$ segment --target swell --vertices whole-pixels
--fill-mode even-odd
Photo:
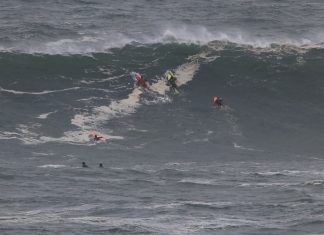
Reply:
[[[318,139],[322,139],[323,135],[318,128],[323,126],[321,119],[323,112],[321,108],[324,86],[322,68],[324,50],[320,47],[276,45],[266,48],[259,48],[220,41],[215,41],[203,46],[174,43],[168,44],[128,45],[122,48],[113,49],[107,53],[95,53],[87,55],[44,55],[12,53],[0,53],[1,77],[0,84],[5,110],[15,113],[18,104],[25,103],[36,102],[37,105],[26,111],[28,122],[20,123],[27,118],[25,114],[21,119],[16,114],[15,119],[18,123],[15,128],[19,133],[9,129],[7,138],[20,136],[25,139],[29,132],[32,138],[38,137],[37,143],[57,141],[62,142],[87,143],[88,139],[87,132],[103,126],[111,120],[135,115],[142,106],[151,109],[160,104],[172,103],[179,111],[176,115],[178,120],[182,120],[184,125],[191,125],[193,120],[198,121],[200,130],[189,126],[184,135],[183,144],[194,143],[207,144],[217,140],[223,143],[231,142],[233,148],[239,151],[253,150],[264,153],[263,149],[287,147],[317,152],[322,149]],[[35,134],[39,125],[34,126],[27,123],[36,121],[31,116],[38,119],[49,113],[54,113],[47,117],[57,122],[57,116],[65,119],[61,134],[46,136]],[[173,69],[177,75],[180,88],[183,92],[181,100],[168,92],[168,88],[161,77],[167,69]],[[138,71],[145,75],[155,93],[151,96],[133,87],[129,77],[130,71]],[[226,109],[223,116],[218,115],[212,120],[205,115],[211,115],[210,100],[213,95],[223,96]],[[68,111],[67,115],[60,115],[58,110]],[[161,112],[158,116],[163,118],[165,114]],[[42,99],[35,97],[47,94]],[[120,135],[111,138],[123,139]],[[215,131],[215,119],[218,124]],[[48,103],[53,106],[48,110]],[[263,133],[272,138],[267,139]],[[13,98],[20,95],[24,98]]]

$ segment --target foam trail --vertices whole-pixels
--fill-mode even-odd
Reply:
[[[143,92],[141,88],[135,88],[129,96],[125,99],[118,101],[114,101],[108,106],[101,106],[94,109],[95,115],[95,119],[98,121],[105,121],[115,117],[123,116],[131,114],[135,112],[138,107],[140,107],[140,97]],[[194,62],[190,62],[184,64],[180,66],[175,70],[175,74],[178,79],[178,85],[181,86],[186,84],[193,79],[194,74],[196,73],[199,68],[199,64]],[[164,80],[160,79],[155,83],[150,86],[150,90],[154,91],[164,96],[170,88],[166,85]]]
[[[71,144],[81,145],[85,144],[88,145],[92,145],[97,143],[99,142],[88,142],[93,138],[89,136],[89,131],[81,130],[83,131],[68,131],[63,133],[65,134],[61,137],[55,138],[54,137],[42,136],[40,137],[40,141],[42,141],[42,143],[54,142],[58,142],[65,143],[67,142]],[[99,143],[103,143],[105,142],[113,139],[118,140],[125,139],[121,136],[116,136],[103,134],[99,132],[95,132],[100,136],[101,136],[106,140]]]
[[[193,79],[195,73],[198,71],[199,67],[199,63],[196,61],[191,61],[189,62],[181,65],[175,69],[175,75],[177,78],[177,84],[179,87],[185,85]],[[155,83],[150,86],[150,89],[160,94],[161,95],[165,95],[170,89],[170,87],[166,85],[164,78],[161,78]],[[199,54],[196,56],[198,57],[201,55]],[[191,59],[191,57],[188,58]]]
[[[56,111],[45,113],[38,116],[37,118],[41,119],[45,119],[50,115],[57,112],[57,109]]]
[[[144,92],[139,88],[135,88],[129,96],[125,99],[118,101],[114,101],[108,106],[101,106],[94,109],[95,113],[96,113],[99,120],[107,120],[107,117],[110,118],[114,117],[127,115],[135,112],[136,110],[140,105],[139,100],[140,102],[140,95]]]
[[[45,136],[40,137],[34,133],[30,132],[26,133],[24,131],[23,136],[28,135],[28,141],[23,142],[27,144],[36,144],[50,142],[67,142],[75,144],[80,144],[89,143],[89,132],[99,129],[96,127],[113,118],[121,117],[135,113],[137,109],[141,106],[140,98],[143,93],[142,89],[137,87],[133,89],[127,98],[121,100],[113,101],[107,106],[101,106],[93,108],[91,112],[76,114],[71,120],[71,124],[78,127],[80,130],[72,131],[66,131],[62,137],[57,138]],[[192,80],[199,68],[199,64],[197,58],[201,57],[204,61],[210,57],[205,53],[201,53],[196,56],[195,59],[188,58],[189,62],[183,64],[175,69],[175,75],[177,78],[177,82],[179,87],[183,86]],[[159,79],[158,81],[152,84],[150,88],[153,93],[156,92],[156,95],[161,95],[165,96],[170,89],[170,87],[166,85],[164,79]],[[18,92],[18,94],[46,94],[54,91],[46,91],[34,93],[26,92]],[[102,136],[107,139],[124,139],[120,136],[111,136],[100,134]],[[38,118],[46,118],[52,113],[47,113],[39,116]],[[80,89],[79,87],[69,88],[70,89]],[[13,91],[11,92],[17,93],[17,91]]]
[[[125,75],[118,75],[120,76],[115,76],[109,77],[105,79],[91,81],[81,80],[80,83],[87,84],[93,84],[100,83],[104,83],[108,81],[118,80],[117,79],[122,77]]]
[[[117,101],[112,101],[109,106],[101,106],[94,108],[92,114],[86,113],[88,114],[76,114],[71,120],[71,124],[72,124],[86,130],[92,130],[94,125],[95,127],[97,122],[98,123],[108,120],[115,117],[127,115],[135,112],[136,108],[140,106],[140,95],[142,92],[140,88],[135,88],[129,95],[126,99],[124,99]]]
[[[141,95],[143,92],[141,88],[134,88],[127,98],[117,101],[113,101],[107,106],[101,106],[94,108],[92,113],[82,114],[76,114],[71,120],[71,124],[72,124],[84,130],[80,132],[66,132],[64,137],[57,139],[62,141],[67,140],[73,140],[74,142],[78,140],[81,142],[86,142],[90,138],[83,132],[93,130],[99,124],[109,120],[110,119],[118,117],[122,117],[134,113],[141,106],[140,99]],[[180,66],[175,70],[175,75],[177,75],[179,87],[186,84],[193,79],[194,74],[196,73],[199,68],[199,64],[195,62],[190,62],[184,64]],[[165,95],[170,88],[166,85],[164,80],[160,79],[155,83],[150,86],[151,90],[160,94],[161,95]],[[44,137],[43,140],[49,141],[50,139]]]
[[[37,166],[40,168],[62,168],[67,167],[65,165],[61,165],[57,164],[58,165],[52,164],[49,164],[45,165]]]
[[[178,78],[177,81],[178,86],[182,86],[186,84],[192,80],[194,75],[198,70],[199,68],[199,64],[195,62],[189,62],[191,63],[187,63],[180,66],[175,70],[175,76]]]
[[[162,95],[165,95],[167,91],[171,90],[170,89],[166,84],[164,80],[163,79],[162,77],[161,79],[160,79],[156,82],[152,84],[151,83],[150,90],[151,90],[158,93]]]
[[[5,132],[0,132],[0,139],[4,140],[15,139],[22,141],[22,143],[26,144],[27,145],[34,145],[43,143],[42,141],[38,140],[38,135],[35,133],[29,130],[27,126],[23,125],[20,125],[17,129],[18,132],[9,132],[3,131]]]
[[[68,91],[85,89],[88,90],[102,91],[107,93],[111,93],[112,92],[106,89],[97,88],[85,87],[74,87],[58,90],[46,90],[38,92],[31,92],[19,91],[15,90],[5,89],[1,87],[0,86],[0,91],[17,95],[45,95],[53,93],[59,93]]]
[[[20,91],[5,89],[1,87],[0,86],[0,91],[14,94],[19,95],[43,95],[53,93],[65,92],[66,91],[82,89],[81,87],[75,87],[59,90],[47,90],[39,92],[28,92]]]
[[[253,148],[243,146],[238,144],[234,142],[234,144],[233,142],[234,148],[239,149],[250,151],[261,151]]]

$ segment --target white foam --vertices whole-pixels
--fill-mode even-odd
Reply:
[[[273,44],[284,45],[290,45],[306,47],[323,47],[324,37],[324,32],[316,32],[306,35],[301,35],[298,37],[290,37],[279,35],[269,37],[255,36],[250,32],[237,29],[216,30],[197,25],[178,25],[168,25],[159,27],[153,32],[147,35],[141,33],[127,34],[113,32],[109,31],[92,33],[92,35],[80,35],[79,38],[63,38],[52,41],[40,41],[35,42],[31,41],[23,43],[19,42],[9,47],[0,46],[0,51],[9,51],[29,53],[54,54],[82,54],[86,55],[91,53],[102,52],[107,52],[112,48],[120,48],[133,43],[145,44],[164,43],[180,43],[205,45],[213,41],[217,41],[230,42],[239,44],[252,46],[258,48],[270,48]]]
[[[45,165],[37,166],[40,168],[63,168],[67,166],[63,165],[58,165],[52,164],[49,164]]]
[[[234,142],[233,145],[234,143],[234,148],[243,150],[252,151],[261,151],[250,147],[246,147],[241,145],[238,145],[238,144]]]
[[[72,124],[81,128],[85,130],[91,130],[97,125],[116,117],[121,117],[135,113],[137,109],[141,106],[140,99],[143,92],[141,88],[135,87],[126,99],[112,101],[108,106],[100,106],[93,109],[91,113],[76,114],[71,121]],[[176,68],[175,73],[177,77],[178,85],[181,86],[186,84],[193,79],[194,74],[195,74],[199,67],[199,64],[195,62],[188,62]],[[154,83],[150,86],[150,90],[156,92],[160,95],[165,95],[170,88],[166,85],[164,79],[161,79]]]
[[[79,87],[75,87],[59,90],[46,90],[39,92],[28,92],[13,90],[7,89],[3,89],[5,88],[0,87],[0,91],[14,94],[21,95],[43,95],[53,93],[66,92],[64,91],[77,90],[81,88]]]
[[[79,144],[84,145],[92,145],[97,143],[89,141],[93,139],[93,137],[89,136],[89,132],[87,131],[66,131],[68,132],[64,132],[64,135],[60,137],[56,138],[54,137],[42,136],[38,139],[43,143],[52,142],[58,142],[74,144],[79,145]],[[105,141],[101,141],[101,143],[105,143],[105,142],[109,143],[109,140],[115,139],[116,140],[121,140],[125,138],[121,136],[118,136],[108,135],[98,132],[96,132],[98,135],[103,137]]]
[[[135,112],[136,108],[137,108],[141,105],[139,104],[140,98],[141,93],[142,95],[142,90],[139,88],[135,88],[128,96],[126,99],[123,99],[118,101],[114,101],[108,106],[101,106],[94,109],[95,112],[97,117],[99,117],[99,120],[107,120],[112,117],[115,117],[119,115],[124,116]]]
[[[313,186],[320,185],[324,185],[324,180],[311,180],[313,181],[309,181],[305,182],[305,185],[315,185]]]
[[[194,205],[200,206],[198,205],[206,206],[217,207],[221,207],[233,205],[233,202],[211,202],[195,201],[183,201],[182,204],[187,205],[185,204]]]
[[[42,114],[40,114],[37,118],[41,119],[45,119],[50,115],[57,112],[57,110],[55,111]]]
[[[84,114],[85,115],[80,114],[76,114],[71,120],[71,124],[79,127],[86,130],[90,131],[93,129],[89,127],[88,126],[92,124],[94,120],[93,119],[91,116],[92,115],[88,115]]]
[[[50,142],[67,142],[75,144],[90,144],[88,133],[91,131],[96,131],[99,126],[111,119],[121,117],[135,113],[137,109],[141,106],[141,96],[144,91],[140,88],[136,87],[132,91],[125,99],[117,100],[112,101],[108,106],[103,105],[98,107],[94,107],[91,111],[75,114],[71,120],[71,124],[79,128],[78,129],[64,132],[63,136],[59,137],[39,136],[34,132],[31,131],[30,127],[25,126],[25,127],[19,129],[22,134],[18,134],[18,136],[22,137],[23,142],[27,144],[36,144]],[[195,60],[193,61],[188,58],[189,62],[183,64],[175,69],[175,75],[177,78],[178,87],[185,85],[192,80],[199,67],[199,63]],[[162,77],[150,86],[151,92],[158,98],[153,102],[149,102],[149,104],[153,104],[161,102],[169,102],[171,101],[165,93],[170,89],[165,83],[165,81]],[[28,92],[13,91],[9,91],[18,94],[47,94],[53,92],[60,92],[58,91]],[[114,136],[101,134],[104,138],[111,139],[123,139],[123,136]],[[52,112],[50,113],[41,114],[38,118],[47,118]],[[206,142],[209,138],[204,138],[195,141],[201,141]],[[208,58],[208,54],[204,53],[202,54],[204,59]],[[75,89],[80,89],[79,87],[75,87],[59,91]],[[199,58],[199,53],[195,58]],[[163,97],[158,97],[163,94]],[[158,94],[154,94],[155,91]]]
[[[291,186],[295,186],[298,184],[294,183],[243,183],[238,186],[245,187],[252,187],[250,186],[255,187],[283,187],[283,188]]]
[[[37,46],[32,46],[28,48],[22,48],[19,46],[15,50],[31,53],[59,54],[87,54],[97,52],[105,52],[111,48],[119,48],[131,43],[134,40],[130,38],[123,34],[119,34],[115,32],[110,34],[101,33],[94,36],[81,36],[80,38],[72,39],[66,38],[48,42],[42,43]]]
[[[201,137],[203,138],[195,138],[187,140],[185,140],[181,143],[185,144],[198,143],[209,142],[209,138],[205,137]]]
[[[194,184],[207,185],[214,185],[214,181],[212,180],[207,179],[191,178],[185,178],[181,180],[180,179],[179,183],[190,183]]]
[[[89,81],[85,80],[81,80],[80,83],[87,84],[102,83],[104,83],[108,81],[112,81],[124,76],[125,75],[121,75],[117,76],[114,76],[103,79],[97,80],[93,80]],[[99,70],[104,74],[106,73],[104,72],[102,72],[100,68]]]
[[[178,67],[175,71],[175,75],[178,79],[177,80],[177,85],[180,86],[184,85],[191,81],[198,70],[199,68],[199,64],[194,61],[192,62],[186,63]]]
[[[150,89],[155,92],[159,93],[161,95],[165,95],[167,91],[171,90],[170,89],[166,84],[164,80],[162,79],[164,78],[160,78],[159,80],[150,86]]]
[[[72,223],[88,225],[100,226],[104,228],[117,228],[134,230],[138,233],[142,232],[141,230],[146,232],[149,231],[155,234],[199,234],[209,232],[215,233],[215,230],[224,229],[234,227],[236,228],[246,226],[265,227],[280,225],[283,220],[272,220],[271,223],[262,219],[249,219],[245,217],[216,215],[211,217],[209,216],[179,215],[170,215],[169,213],[164,215],[158,213],[153,216],[136,217],[114,216],[107,216],[103,215],[99,216],[88,216],[89,212],[98,207],[103,208],[99,205],[87,205],[83,206],[80,206],[64,208],[44,208],[28,211],[22,211],[18,213],[2,216],[0,216],[1,224],[15,225],[19,224],[20,226],[28,224],[39,225],[39,223],[50,223],[56,225],[62,224],[62,220],[68,223]],[[162,205],[156,205],[157,209],[161,207],[167,208],[174,208],[179,203]],[[147,209],[155,209],[155,206]],[[121,207],[113,208],[114,210]]]
[[[38,152],[32,152],[33,156],[49,156],[54,155],[52,152],[48,153]]]
[[[42,142],[37,139],[38,135],[31,130],[40,126],[38,125],[40,124],[25,125],[21,124],[16,127],[17,132],[9,132],[3,131],[5,132],[0,132],[0,139],[16,139],[22,141],[23,143],[28,145],[33,144],[38,144]]]

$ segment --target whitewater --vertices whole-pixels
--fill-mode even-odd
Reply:
[[[322,234],[324,230],[323,116],[324,88],[324,4],[319,0],[303,2],[295,0],[271,1],[219,1],[147,1],[143,0],[118,2],[109,0],[33,1],[14,0],[0,2],[0,208],[0,234]],[[150,86],[150,91],[134,86],[130,73],[134,71],[144,75]],[[179,94],[173,92],[166,84],[164,73],[171,69],[177,78]],[[211,102],[213,96],[223,97],[224,109],[214,106]],[[104,137],[104,141],[93,141],[94,132]],[[84,161],[89,168],[81,167]]]

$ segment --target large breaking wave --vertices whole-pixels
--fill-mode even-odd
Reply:
[[[174,42],[174,43],[129,44],[119,48],[113,48],[108,51],[79,55],[78,50],[64,51],[78,53],[58,55],[56,50],[38,54],[4,52],[0,53],[1,75],[1,103],[4,113],[1,118],[3,124],[0,139],[17,140],[25,144],[62,143],[89,145],[89,132],[96,131],[110,139],[123,142],[133,141],[134,131],[138,133],[147,133],[151,140],[157,137],[161,142],[168,143],[170,131],[183,147],[200,145],[202,149],[215,148],[215,144],[236,150],[251,151],[302,151],[318,153],[322,151],[321,143],[323,123],[321,119],[323,112],[322,106],[324,85],[322,68],[324,52],[320,45],[305,46],[272,44],[261,48],[225,41],[211,41],[204,45]],[[154,92],[149,93],[134,87],[129,77],[130,71],[137,71],[145,75],[149,81]],[[168,69],[173,69],[177,76],[181,91],[180,95],[172,94],[161,76]],[[225,99],[226,110],[222,112],[211,107],[210,98],[214,95],[220,95]],[[171,116],[173,121],[166,126],[161,126],[161,122],[169,120]],[[167,32],[164,37],[171,36],[181,41],[177,35]],[[207,42],[215,36],[207,34]]]
[[[147,45],[159,43],[165,44],[176,43],[194,44],[205,45],[214,41],[220,41],[259,48],[266,48],[274,45],[284,45],[310,47],[322,47],[324,40],[324,33],[320,31],[306,33],[299,35],[255,35],[255,33],[240,29],[234,29],[211,30],[206,27],[197,25],[179,25],[170,25],[158,28],[156,31],[149,34],[141,33],[123,33],[111,31],[104,32],[82,33],[72,36],[62,36],[59,38],[46,38],[41,40],[33,39],[21,42],[8,42],[5,44],[0,44],[0,51],[5,52],[13,52],[33,54],[32,53],[57,55],[64,54],[83,54],[107,52],[113,48],[121,48],[127,45],[139,45],[137,44]]]

